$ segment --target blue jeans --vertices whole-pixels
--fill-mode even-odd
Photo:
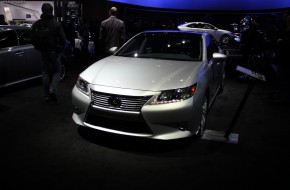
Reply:
[[[42,78],[44,90],[44,94],[46,97],[49,96],[50,93],[55,93],[57,92],[57,88],[60,82],[60,74],[61,68],[60,59],[60,55],[59,53],[51,52],[42,52]]]

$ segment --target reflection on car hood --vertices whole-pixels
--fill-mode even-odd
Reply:
[[[219,32],[226,33],[230,35],[235,35],[230,31],[222,29],[218,29]]]
[[[106,86],[121,88],[157,91],[168,89],[172,89],[184,87],[190,85],[188,83],[194,79],[201,65],[201,62],[183,61],[161,60],[157,59],[141,58],[137,58],[114,56],[110,56],[95,63],[83,72],[80,76],[88,82],[92,84]]]

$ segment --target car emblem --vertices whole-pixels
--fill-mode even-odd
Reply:
[[[119,97],[115,97],[113,96],[108,99],[108,104],[114,107],[121,107],[121,103],[122,103],[120,98]]]

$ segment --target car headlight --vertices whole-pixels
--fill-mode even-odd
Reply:
[[[76,84],[77,89],[81,91],[83,93],[87,95],[89,95],[89,91],[88,84],[90,84],[79,76],[78,77]]]
[[[189,98],[193,96],[196,91],[197,87],[197,84],[194,84],[194,85],[184,88],[175,89],[171,90],[162,91],[151,103],[151,105],[167,104],[170,103],[180,102]]]

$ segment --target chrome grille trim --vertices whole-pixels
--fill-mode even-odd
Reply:
[[[91,93],[92,101],[92,105],[98,107],[113,110],[123,111],[130,112],[135,112],[140,113],[140,111],[142,107],[152,96],[126,96],[122,95],[110,94],[94,91],[92,89]],[[121,104],[120,107],[115,107],[109,104],[109,98],[111,98],[112,97],[116,97],[120,99],[121,100]]]
[[[92,105],[93,108],[95,108],[103,110],[108,110],[112,111],[119,112],[119,110],[109,109],[111,108],[106,108],[98,106]],[[140,112],[130,111],[126,111],[122,110],[122,112],[124,112],[134,114],[140,114]]]

